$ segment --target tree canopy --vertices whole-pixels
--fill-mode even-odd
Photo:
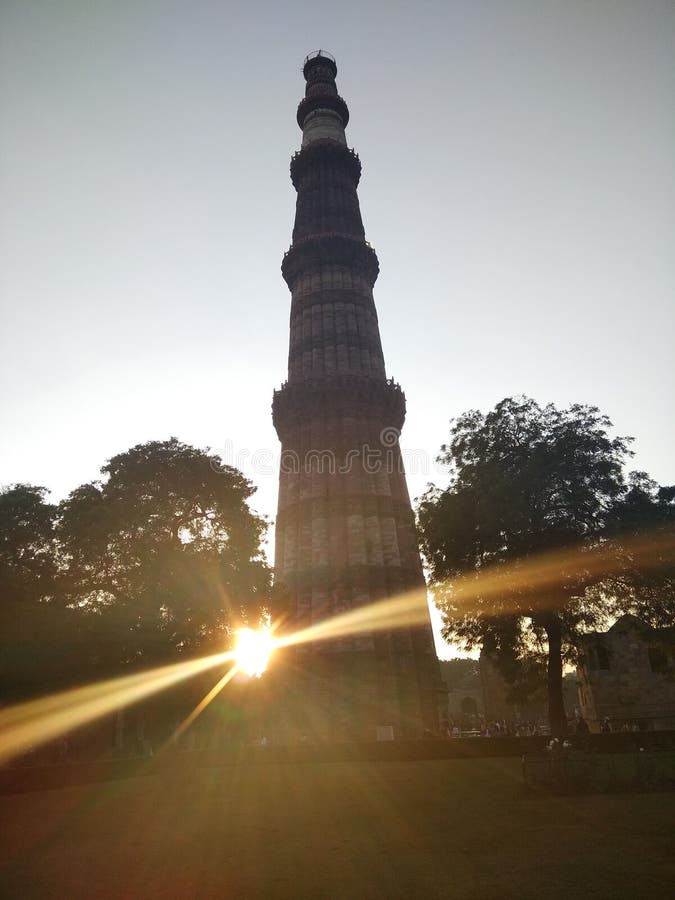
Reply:
[[[20,484],[0,494],[0,611],[4,624],[4,682],[20,679],[25,667],[18,659],[18,646],[23,657],[32,656],[32,670],[46,681],[81,678],[88,674],[224,647],[230,629],[248,620],[257,621],[269,602],[270,574],[260,548],[267,523],[248,508],[254,486],[237,470],[223,464],[219,457],[172,439],[142,444],[112,458],[101,468],[102,480],[80,486],[56,507],[45,502],[45,490]]]
[[[625,548],[621,567],[612,580],[611,590],[617,601],[618,611],[634,614],[653,627],[669,627],[675,620],[675,486],[661,487],[644,473],[634,472],[629,475],[628,488],[621,502],[615,505],[608,522],[608,535]]]
[[[18,603],[32,603],[53,596],[56,571],[54,539],[55,506],[46,502],[47,488],[22,484],[18,484],[0,492],[0,582],[3,598]]]
[[[647,503],[644,495],[631,494],[623,469],[630,455],[631,438],[610,436],[611,421],[595,407],[577,404],[561,410],[551,404],[542,407],[529,397],[507,398],[486,414],[472,410],[452,422],[450,443],[442,447],[439,460],[449,468],[450,482],[446,490],[431,486],[418,505],[422,548],[428,564],[437,601],[444,618],[444,636],[470,647],[480,645],[505,661],[506,666],[545,642],[547,655],[549,714],[554,733],[564,733],[565,717],[562,699],[562,663],[565,652],[574,649],[574,635],[580,630],[603,627],[615,610],[616,600],[606,594],[610,581],[623,582],[623,601],[636,603],[637,567],[628,565],[620,540],[626,533],[630,507]],[[608,568],[608,546],[616,559]],[[656,500],[650,498],[652,517]],[[634,518],[634,529],[642,525]]]
[[[47,489],[18,483],[0,492],[0,686],[3,700],[18,690],[30,693],[44,688],[45,683],[58,683],[63,680],[66,670],[74,665],[75,656],[73,641],[77,631],[73,613],[60,607],[56,599],[58,590],[58,569],[55,527],[57,508],[46,501]]]

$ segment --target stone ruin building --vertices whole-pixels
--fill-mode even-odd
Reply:
[[[605,633],[596,632],[582,636],[579,646],[581,657],[577,670],[580,712],[593,731],[599,731],[604,720],[609,719],[612,729],[619,730],[626,727],[644,730],[675,729],[675,628],[654,629],[634,616],[624,615]]]

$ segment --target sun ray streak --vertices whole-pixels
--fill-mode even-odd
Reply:
[[[220,664],[230,661],[234,657],[230,651],[201,658],[168,665],[146,672],[125,676],[70,690],[0,710],[0,765],[34,746],[45,743],[63,733],[72,730],[114,711],[123,706],[127,706]]]
[[[177,740],[189,727],[201,713],[232,679],[239,670],[239,666],[235,664],[222,677],[207,693],[192,711],[177,728],[172,737],[173,740]]]
[[[593,547],[582,546],[568,547],[516,560],[507,564],[491,566],[482,571],[465,574],[429,587],[433,595],[449,597],[457,611],[471,611],[479,601],[487,597],[501,597],[505,611],[522,604],[524,595],[533,608],[543,609],[556,599],[555,591],[570,584],[581,590],[610,576],[619,576],[632,566],[647,571],[659,568],[675,549],[675,536],[672,531],[657,535],[649,534],[601,543]],[[363,606],[317,622],[299,630],[275,639],[278,647],[330,640],[381,630],[393,630],[428,623],[427,593],[425,588],[411,591],[399,596]]]
[[[397,597],[362,606],[330,618],[325,619],[293,633],[276,638],[277,647],[291,646],[312,642],[318,642],[362,634],[366,632],[402,628],[425,624],[428,620],[428,610],[426,589],[418,589]]]

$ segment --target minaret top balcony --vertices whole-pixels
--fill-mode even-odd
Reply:
[[[335,58],[330,52],[321,49],[310,52],[305,58],[303,68],[303,75],[308,82],[322,78],[326,73],[330,72],[332,81],[335,79],[337,72],[337,67]]]
[[[318,140],[334,140],[346,146],[344,131],[349,119],[349,113],[346,102],[338,95],[335,80],[337,69],[334,57],[325,50],[311,52],[305,59],[303,73],[307,83],[304,98],[299,105],[297,113],[298,126],[303,130],[302,146],[304,147]]]

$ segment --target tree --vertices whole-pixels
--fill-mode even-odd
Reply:
[[[21,694],[44,691],[46,685],[58,684],[64,677],[65,671],[75,663],[77,632],[76,614],[58,603],[58,553],[55,529],[57,507],[45,501],[47,490],[42,487],[16,483],[0,493],[0,699],[5,700]]]
[[[261,554],[260,543],[267,524],[250,510],[247,503],[255,488],[237,469],[223,465],[221,459],[173,439],[142,444],[112,458],[102,469],[103,481],[80,486],[59,506],[57,531],[63,560],[61,586],[65,602],[87,616],[89,645],[97,665],[157,661],[168,656],[219,649],[225,645],[229,627],[262,615],[269,592],[269,572]]]
[[[633,614],[654,627],[669,627],[675,622],[675,486],[661,487],[643,472],[634,472],[629,475],[628,490],[615,504],[608,521],[608,534],[624,548],[623,564],[612,581],[611,590],[617,606],[617,612]]]
[[[447,660],[441,660],[439,664],[441,669],[441,676],[446,686],[450,691],[459,689],[462,684],[469,683],[473,686],[478,686],[479,682],[479,669],[477,660],[469,658],[455,658]]]
[[[450,468],[450,485],[444,490],[431,486],[419,503],[418,514],[422,546],[434,585],[436,600],[444,615],[444,638],[458,640],[468,648],[481,644],[490,652],[508,661],[525,656],[533,645],[546,643],[548,705],[552,733],[564,734],[566,727],[562,688],[563,658],[579,628],[599,626],[609,612],[603,591],[588,591],[603,580],[602,567],[591,564],[593,553],[604,544],[610,519],[616,519],[618,504],[626,491],[622,465],[630,455],[628,437],[609,437],[610,420],[595,407],[576,404],[561,410],[550,404],[541,408],[532,398],[506,398],[487,414],[470,410],[452,423],[450,444],[442,446],[439,460]]]
[[[57,507],[46,502],[47,488],[21,484],[16,484],[0,492],[0,595],[3,603],[39,603],[53,595],[56,570],[54,525]]]

